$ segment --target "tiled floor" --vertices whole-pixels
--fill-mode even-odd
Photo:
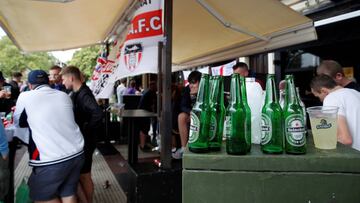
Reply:
[[[126,203],[126,196],[115,177],[113,171],[109,167],[106,161],[102,155],[97,150],[93,156],[92,176],[94,183],[94,203],[114,203],[112,202],[121,203]],[[32,168],[28,166],[28,155],[29,154],[25,153],[20,160],[17,165],[15,172],[15,188],[17,188],[23,179],[25,177],[29,177]],[[109,184],[109,187],[104,187],[106,180]],[[122,168],[120,167],[112,167],[115,168]]]
[[[114,144],[114,148],[118,151],[118,153],[103,156],[98,150],[94,153],[93,158],[93,163],[92,174],[95,187],[94,202],[109,203],[115,202],[117,203],[126,202],[126,197],[129,187],[129,167],[127,162],[127,158],[128,150],[127,145],[118,145]],[[27,177],[31,174],[31,167],[28,166],[28,156],[27,149],[24,145],[23,147],[17,150],[16,158],[15,163],[15,188],[17,188],[23,179]],[[150,152],[144,153],[139,149],[138,151],[139,163],[148,162],[153,162],[154,159],[159,159],[160,155],[158,152]],[[106,180],[110,183],[110,187],[107,189],[103,188]]]

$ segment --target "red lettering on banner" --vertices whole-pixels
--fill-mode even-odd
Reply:
[[[132,21],[131,29],[129,31],[128,36],[127,34],[126,40],[156,36],[161,35],[163,34],[162,27],[162,10],[157,10],[155,11],[148,12],[141,14],[137,15]]]

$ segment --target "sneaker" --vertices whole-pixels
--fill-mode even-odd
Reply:
[[[184,151],[184,149],[183,148],[179,148],[179,149],[172,153],[172,157],[175,159],[182,159]]]
[[[151,144],[155,147],[157,147],[158,146],[156,137],[153,137],[151,141]]]

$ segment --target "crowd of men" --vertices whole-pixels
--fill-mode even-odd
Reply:
[[[91,177],[92,156],[96,145],[96,136],[102,123],[103,112],[97,103],[90,89],[86,86],[83,75],[77,67],[71,66],[63,68],[54,65],[48,73],[42,70],[34,70],[29,73],[26,83],[21,83],[22,73],[13,73],[11,83],[5,83],[5,79],[0,71],[0,112],[10,113],[12,106],[16,105],[14,116],[15,125],[19,127],[28,127],[30,131],[30,138],[28,146],[30,158],[29,164],[33,167],[32,173],[29,179],[30,197],[36,202],[92,202],[93,190],[94,186]],[[358,124],[360,120],[360,87],[356,82],[346,78],[340,64],[331,60],[324,60],[317,68],[317,74],[310,83],[312,93],[322,101],[324,106],[334,106],[339,107],[338,116],[338,141],[360,151],[360,128]],[[173,128],[174,139],[172,153],[173,159],[181,159],[188,142],[190,118],[190,112],[195,102],[202,73],[193,70],[188,77],[188,85],[180,90],[174,81],[172,88]],[[4,127],[0,121],[0,201],[4,198],[8,190],[6,177],[10,159],[9,144],[4,135]],[[138,108],[156,112],[156,97],[157,91],[156,82],[152,81],[148,90],[143,92]],[[150,119],[145,119],[140,122],[140,148],[145,151],[151,150],[153,146],[147,146],[147,140],[149,128],[152,123]],[[121,84],[117,88],[118,101],[122,104],[122,96],[128,94],[134,94],[138,91],[134,80],[129,82],[129,88],[126,87],[126,80],[121,80]],[[233,68],[234,73],[238,73],[245,77],[249,76],[249,69],[247,64],[239,62]],[[3,86],[11,86],[11,92],[4,91]],[[156,120],[152,128],[157,128]],[[179,140],[177,145],[175,140]],[[10,167],[10,171],[14,169]]]
[[[348,145],[355,149],[360,151],[360,128],[359,124],[360,120],[360,85],[354,81],[346,78],[342,67],[338,62],[331,60],[326,60],[321,63],[317,69],[317,76],[311,82],[310,86],[313,94],[323,102],[323,106],[334,106],[339,108],[338,113],[338,126],[337,137],[339,142]]]
[[[13,74],[14,84],[6,84],[3,76],[0,71],[0,87],[18,85],[18,88],[11,88],[12,92],[8,95],[1,91],[0,96],[1,105],[1,111],[9,113],[12,105],[16,104],[16,109],[14,113],[14,123],[16,127],[29,128],[29,141],[28,145],[29,157],[29,164],[33,169],[28,181],[31,201],[40,202],[92,202],[94,188],[91,176],[92,155],[95,149],[97,132],[102,124],[103,111],[97,103],[90,89],[86,86],[83,75],[77,67],[71,66],[63,68],[53,65],[48,73],[42,70],[34,70],[29,73],[24,88],[20,86],[21,74]],[[2,175],[8,170],[4,167],[11,159],[8,155],[8,144],[5,138],[4,126],[0,122],[0,152],[2,156],[0,160],[0,180],[0,200],[4,199],[9,188],[6,183],[10,180]],[[9,167],[11,174],[14,168]],[[12,193],[11,188],[8,196]],[[20,94],[13,93],[15,91]]]

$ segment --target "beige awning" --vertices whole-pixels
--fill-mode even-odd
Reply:
[[[173,71],[219,61],[257,53],[265,52],[275,49],[316,39],[316,33],[311,20],[292,10],[277,0],[174,0],[173,39]],[[19,48],[25,51],[39,51],[62,50],[80,47],[101,42],[110,37],[116,31],[123,30],[115,25],[125,27],[123,23],[131,13],[137,0],[77,0],[67,3],[55,3],[44,0],[40,1],[32,0],[0,0],[0,24]]]
[[[133,0],[76,0],[66,3],[61,3],[48,1],[28,0],[0,0],[0,24],[8,35],[19,48],[26,52],[39,51],[46,51],[63,50],[80,47],[103,42],[117,22],[128,10],[134,2]]]
[[[208,0],[202,1],[198,0],[174,0],[173,50],[173,61],[175,70],[187,67],[192,67],[247,55],[264,52],[275,49],[316,39],[316,33],[313,25],[312,20],[294,11],[277,0]],[[198,2],[204,2],[227,22],[231,23],[234,27],[238,27],[267,39],[261,39],[227,28]]]

